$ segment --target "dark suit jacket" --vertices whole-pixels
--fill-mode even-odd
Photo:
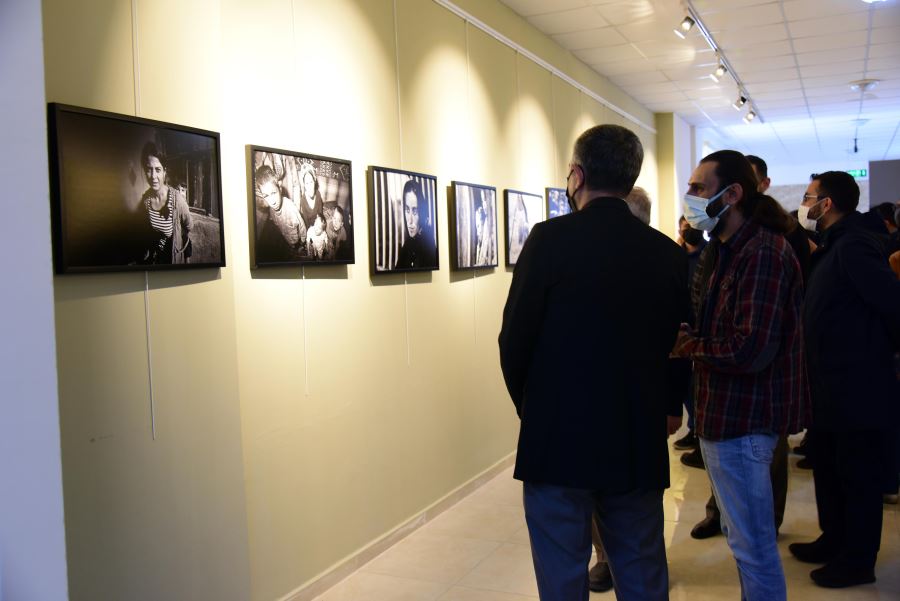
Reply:
[[[666,414],[681,415],[680,403],[687,387],[672,394],[669,389],[669,356],[680,324],[689,315],[686,254],[671,240],[633,217],[623,200],[600,197],[580,211],[537,224],[528,237],[515,268],[499,339],[501,364],[508,389],[521,420],[515,477],[522,480],[607,492],[665,488],[669,484]]]
[[[813,265],[804,305],[803,318],[814,424],[817,429],[837,431],[896,429],[900,423],[900,385],[895,376],[893,354],[900,349],[900,283],[889,268],[882,241],[869,228],[862,214],[855,212],[845,216],[822,234],[822,246],[813,254]]]

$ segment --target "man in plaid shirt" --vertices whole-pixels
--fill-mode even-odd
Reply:
[[[760,196],[750,162],[737,151],[719,151],[704,158],[693,172],[684,201],[685,214],[693,227],[710,231],[712,238],[694,278],[697,319],[695,329],[683,326],[672,355],[694,361],[695,424],[705,462],[722,515],[722,526],[738,565],[743,599],[774,601],[786,599],[786,589],[773,520],[773,500],[769,471],[778,437],[802,429],[808,409],[801,326],[802,278],[797,258],[784,237],[749,220]]]

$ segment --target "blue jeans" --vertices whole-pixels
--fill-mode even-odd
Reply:
[[[770,466],[778,438],[773,434],[750,434],[741,437],[720,441],[712,441],[700,438],[701,450],[721,514],[722,529],[736,560],[741,584],[742,601],[786,601],[786,587],[783,569],[777,545],[773,516],[774,512],[770,472]]]
[[[540,601],[589,601],[588,570],[591,551],[591,518],[596,509],[598,527],[611,572],[618,601],[668,601],[668,573],[663,532],[664,520],[661,489],[611,494],[530,482],[524,482],[523,498]]]

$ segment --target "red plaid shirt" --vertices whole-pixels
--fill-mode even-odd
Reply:
[[[772,433],[781,435],[800,431],[808,420],[809,405],[802,341],[801,308],[803,291],[802,276],[796,256],[784,237],[748,221],[727,242],[709,245],[705,252],[718,252],[711,277],[705,281],[700,268],[694,279],[698,329],[687,340],[684,350],[694,362],[694,396],[696,403],[696,430],[700,436],[709,440],[723,440],[753,433]]]

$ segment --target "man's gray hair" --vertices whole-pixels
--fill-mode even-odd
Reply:
[[[649,225],[651,212],[651,201],[646,190],[638,186],[634,186],[632,190],[625,199],[626,202],[632,214],[639,219],[645,224]]]
[[[642,144],[637,136],[629,129],[616,125],[607,124],[593,127],[582,133],[574,145],[573,154],[573,162],[581,167],[584,172],[586,186],[590,189],[609,192],[623,197],[630,192],[640,172],[644,156]]]

